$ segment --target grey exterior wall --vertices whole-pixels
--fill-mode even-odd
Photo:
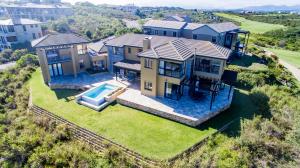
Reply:
[[[124,48],[125,47],[119,47],[121,48],[120,51],[121,51],[119,55],[118,53],[117,55],[113,53],[113,48],[115,47],[111,46],[107,46],[108,50],[108,71],[112,73],[113,72],[114,72],[113,64],[116,62],[121,61],[125,59]]]
[[[155,35],[164,36],[164,31],[166,31],[166,36],[174,37],[173,36],[173,31],[174,33],[175,31],[177,36],[175,37],[182,37],[182,29],[167,29],[163,28],[149,27],[144,27],[144,30],[147,30],[150,35]],[[158,34],[155,33],[155,31],[158,31]]]

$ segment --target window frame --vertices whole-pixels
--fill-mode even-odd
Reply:
[[[146,58],[144,60],[144,68],[151,69],[152,69],[153,61],[152,59]]]
[[[152,82],[148,81],[144,81],[144,90],[151,91],[152,91],[153,87],[153,86]]]

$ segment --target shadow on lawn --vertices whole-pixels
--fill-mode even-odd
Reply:
[[[54,91],[58,100],[63,99],[65,99],[66,103],[67,102],[74,100],[76,95],[80,93],[82,91],[77,90],[63,89],[55,89],[52,91]]]
[[[197,127],[199,129],[206,129],[210,128],[219,129],[233,120],[236,120],[223,132],[226,134],[230,136],[234,136],[239,135],[241,128],[241,121],[245,119],[252,119],[256,113],[258,109],[257,108],[251,99],[249,95],[239,90],[235,89],[235,91],[232,103],[230,108],[227,110],[212,118],[206,122]]]

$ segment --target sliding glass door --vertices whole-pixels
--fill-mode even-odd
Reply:
[[[50,77],[61,76],[63,75],[63,71],[61,63],[55,63],[57,64],[52,64],[48,65],[50,76]]]
[[[179,100],[182,95],[183,91],[183,87],[180,85],[178,85],[166,82],[165,85],[165,97],[168,98],[176,100]]]

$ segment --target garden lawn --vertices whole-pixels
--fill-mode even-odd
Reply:
[[[270,51],[271,51],[276,54],[279,58],[288,63],[297,67],[298,68],[300,68],[300,52],[292,51],[287,50],[283,49],[265,48]]]
[[[236,15],[223,13],[216,13],[217,16],[223,17],[237,22],[241,23],[241,27],[242,29],[250,31],[251,33],[255,33],[262,34],[266,32],[278,29],[286,28],[285,27],[284,25],[274,24],[264,23],[262,22],[252,21]]]
[[[40,69],[38,69],[32,76],[30,83],[32,98],[34,104],[68,120],[76,124],[125,146],[147,157],[159,160],[166,159],[172,157],[193,145],[216,131],[214,128],[208,127],[196,129],[168,120],[140,111],[117,104],[108,106],[107,108],[100,112],[95,111],[84,106],[78,105],[74,100],[74,95],[78,94],[78,91],[68,90],[51,90],[43,82]]]

